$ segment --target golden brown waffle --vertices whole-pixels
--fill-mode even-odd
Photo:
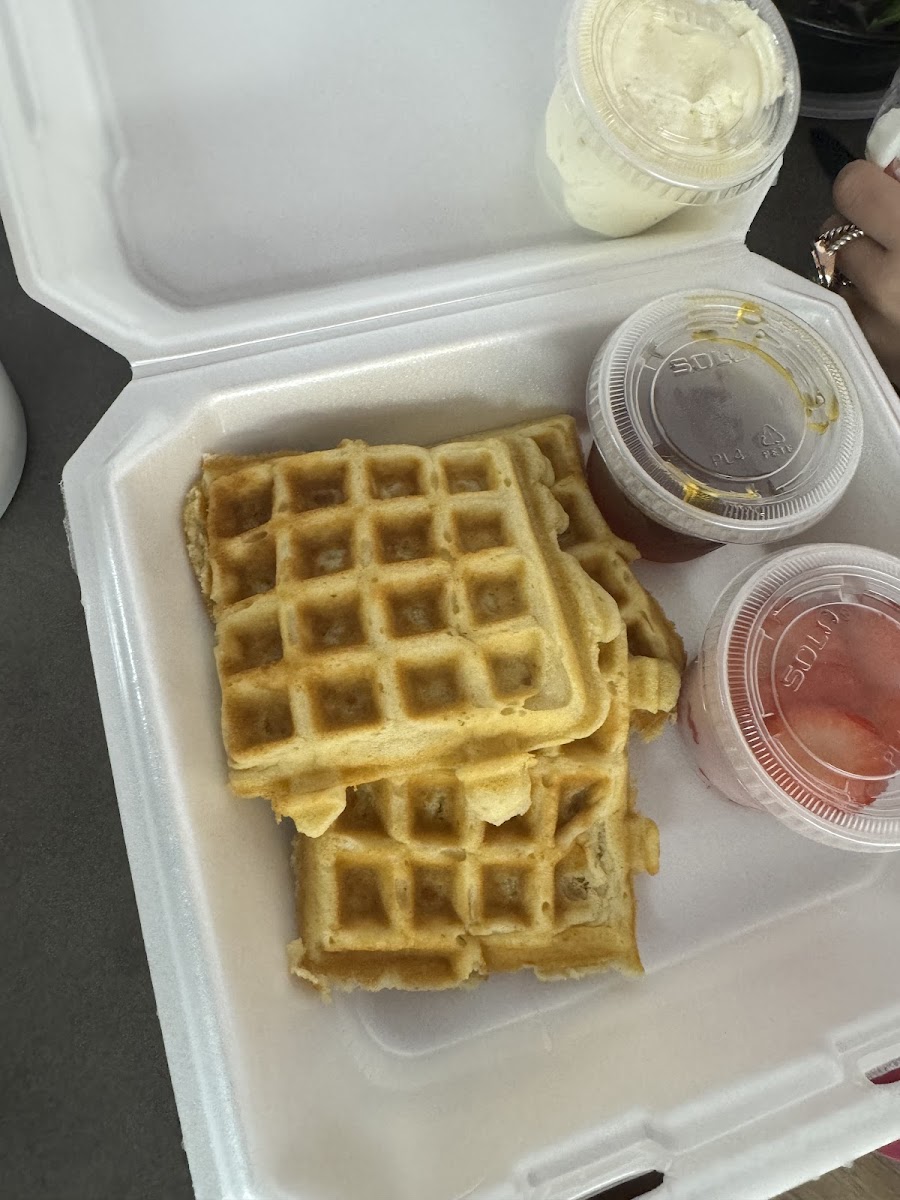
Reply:
[[[294,848],[300,938],[291,947],[292,969],[328,994],[329,988],[442,988],[475,982],[489,972],[531,968],[544,979],[614,968],[639,971],[631,874],[659,866],[656,826],[635,814],[626,763],[629,728],[657,733],[675,706],[684,658],[680,638],[630,570],[637,551],[611,534],[587,490],[574,422],[563,416],[428,450],[345,443],[336,450],[299,455],[209,459],[184,508],[189,553],[217,626],[217,660],[223,692],[223,730],[236,792],[267,796],[278,814],[291,815],[300,829]]]
[[[628,973],[641,970],[635,935],[632,872],[658,869],[658,834],[653,823],[635,816],[629,792],[626,743],[629,731],[629,659],[625,629],[601,651],[613,696],[605,725],[587,740],[532,755],[528,771],[530,803],[527,811],[497,826],[483,821],[473,809],[468,789],[455,773],[424,773],[411,779],[388,780],[349,791],[347,807],[328,832],[314,839],[297,835],[294,852],[299,939],[288,948],[292,970],[327,994],[331,987],[438,989],[474,983],[489,972],[531,967],[542,978],[581,975],[615,966]]]
[[[614,639],[622,625],[615,602],[586,576],[556,542],[566,519],[546,487],[552,476],[547,461],[534,444],[523,438],[450,444],[431,450],[344,442],[337,450],[247,459],[205,459],[202,479],[188,496],[184,515],[189,554],[217,624],[217,665],[223,694],[222,724],[233,790],[243,795],[264,795],[308,832],[319,833],[340,812],[347,786],[413,771],[423,761],[483,777],[482,812],[511,779],[518,781],[518,800],[499,815],[527,805],[523,753],[591,733],[603,723],[609,707],[609,688],[598,659],[598,648]]]
[[[654,823],[637,816],[628,782],[627,742],[630,726],[656,733],[676,704],[684,656],[680,638],[629,569],[636,551],[610,533],[586,489],[574,423],[564,417],[500,432],[510,445],[526,440],[538,446],[551,468],[553,494],[568,516],[560,542],[601,585],[615,591],[628,627],[600,648],[601,669],[610,686],[611,704],[605,723],[587,738],[535,754],[528,769],[531,804],[526,812],[495,827],[485,823],[457,774],[386,780],[372,788],[352,793],[345,813],[322,839],[297,838],[294,853],[300,938],[291,946],[292,969],[327,993],[330,987],[444,988],[474,982],[489,972],[531,968],[541,978],[581,975],[610,967],[639,972],[632,872],[658,869],[658,835]]]
[[[630,566],[639,557],[636,548],[613,534],[596,506],[584,477],[581,449],[574,420],[565,414],[489,432],[486,436],[511,442],[523,437],[535,443],[550,464],[553,475],[549,488],[569,519],[558,543],[582,565],[587,574],[615,599],[627,631],[631,662],[631,697],[632,723],[647,740],[662,731],[676,709],[685,658],[683,642],[655,599],[641,586]]]
[[[633,973],[641,970],[635,938],[632,872],[658,868],[658,835],[654,824],[630,811],[625,757],[584,754],[572,757],[538,754],[530,770],[532,798],[528,811],[496,827],[471,816],[464,787],[453,773],[424,773],[399,782],[384,781],[350,790],[345,810],[330,829],[317,839],[298,835],[293,846],[300,938],[288,947],[291,969],[327,995],[331,988],[439,989],[474,983],[489,972],[533,967],[541,978],[581,975],[610,967]]]
[[[487,972],[514,971],[530,967],[541,980],[579,977],[613,968],[629,975],[643,972],[636,939],[636,911],[632,875],[639,871],[655,874],[659,867],[659,838],[656,824],[635,812],[631,789],[626,786],[626,796],[596,818],[556,869],[555,886],[570,906],[573,918],[579,915],[579,905],[586,919],[573,919],[567,924],[554,925],[552,931],[536,928],[520,935],[514,932],[498,933],[482,942]],[[559,760],[558,771],[572,764],[566,760]]]

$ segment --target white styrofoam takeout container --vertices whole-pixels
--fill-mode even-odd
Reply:
[[[233,800],[226,788],[210,627],[181,546],[180,501],[203,452],[327,446],[346,436],[427,442],[562,408],[581,414],[589,362],[612,325],[650,297],[685,286],[722,286],[774,298],[823,331],[854,372],[867,406],[865,462],[841,505],[814,533],[823,540],[864,542],[900,554],[900,526],[887,500],[900,463],[900,408],[842,302],[749,253],[742,241],[760,194],[713,212],[685,212],[637,241],[603,244],[565,227],[539,196],[532,163],[535,137],[552,83],[553,41],[561,5],[540,0],[459,0],[452,5],[386,0],[339,11],[321,0],[272,0],[252,8],[235,0],[0,0],[0,202],[21,280],[27,291],[130,357],[135,377],[65,469],[63,488],[126,841],[188,1158],[199,1198],[332,1200],[361,1193],[373,1200],[580,1200],[631,1174],[665,1172],[657,1200],[760,1200],[888,1141],[900,1132],[900,1087],[872,1087],[865,1074],[900,1054],[900,856],[847,855],[789,835],[776,821],[727,803],[700,787],[674,732],[633,754],[642,808],[660,824],[663,869],[655,880],[639,879],[639,936],[647,977],[540,985],[528,976],[499,978],[468,994],[341,996],[329,1008],[286,974],[284,945],[294,934],[286,839],[263,804]],[[640,568],[694,649],[719,589],[760,550],[730,548],[683,567]]]
[[[0,518],[4,513],[16,491],[24,465],[26,449],[26,432],[25,419],[21,406],[2,364],[0,362]]]

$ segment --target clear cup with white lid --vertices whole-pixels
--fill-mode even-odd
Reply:
[[[539,174],[554,200],[578,225],[613,238],[641,232],[685,205],[709,205],[740,194],[762,180],[781,156],[797,121],[800,94],[799,71],[791,38],[772,0],[574,0],[561,31],[556,84],[546,114]]]
[[[824,544],[787,549],[748,569],[724,592],[711,617],[698,656],[686,674],[679,714],[681,731],[703,777],[732,801],[768,811],[797,832],[827,845],[870,852],[900,849],[900,558],[854,545]]]
[[[724,543],[764,544],[792,537],[811,527],[835,506],[855,473],[862,449],[863,424],[857,392],[851,376],[820,333],[776,303],[742,292],[681,292],[647,304],[614,331],[593,361],[587,391],[587,413],[594,444],[589,462],[589,476],[596,499],[616,534],[634,542],[645,557],[658,561],[683,561]]]

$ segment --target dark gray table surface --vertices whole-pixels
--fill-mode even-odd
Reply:
[[[63,466],[131,377],[127,361],[28,298],[18,286],[5,241],[0,239],[0,357],[21,398],[28,423],[29,448],[22,484],[0,525],[0,885],[3,891],[0,964],[0,1196],[15,1200],[186,1200],[192,1195],[120,828],[76,578],[71,569],[63,527],[59,482]],[[788,151],[779,183],[769,196],[748,238],[752,249],[807,275],[810,237],[830,211],[830,190],[808,147],[808,123],[802,122]],[[862,153],[865,124],[831,125],[855,153]]]

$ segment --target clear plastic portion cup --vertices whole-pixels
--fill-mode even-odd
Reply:
[[[685,205],[707,205],[738,195],[760,181],[782,154],[797,121],[800,91],[798,66],[790,34],[771,0],[574,0],[561,31],[556,83],[544,121],[545,161],[538,166],[546,191],[578,225],[613,238],[639,233]]]
[[[732,801],[766,810],[797,832],[822,843],[853,850],[886,851],[900,848],[900,558],[853,545],[808,545],[784,551],[740,575],[718,601],[697,657],[687,672],[679,713],[680,729],[703,777]]]
[[[622,324],[608,339],[593,362],[587,390],[587,413],[594,442],[605,469],[607,492],[613,487],[666,538],[687,540],[686,558],[702,553],[712,543],[763,544],[795,536],[813,525],[833,509],[854,475],[862,449],[863,425],[857,392],[850,375],[819,333],[778,305],[746,294],[684,292],[650,303]],[[646,558],[666,558],[648,541],[646,529],[624,517],[615,533],[635,542]],[[615,497],[596,494],[600,507],[615,519]]]

